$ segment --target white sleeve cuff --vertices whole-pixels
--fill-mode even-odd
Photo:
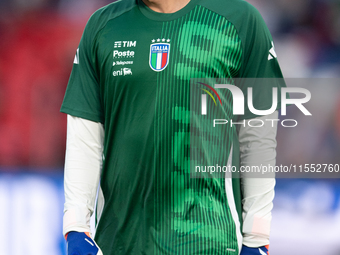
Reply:
[[[72,231],[83,232],[91,232],[90,229],[90,212],[87,207],[82,207],[84,208],[78,207],[73,207],[75,208],[70,208],[65,211],[63,219],[63,235],[65,236],[68,232]]]

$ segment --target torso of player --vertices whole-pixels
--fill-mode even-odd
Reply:
[[[142,130],[154,131],[154,120],[166,117],[172,118],[175,107],[179,107],[182,111],[189,111],[188,102],[184,99],[189,96],[190,91],[189,87],[191,78],[207,78],[236,77],[240,66],[242,52],[240,39],[234,26],[223,17],[201,6],[196,6],[181,17],[167,21],[153,20],[147,17],[136,7],[126,13],[107,22],[96,37],[94,47],[99,78],[106,129],[116,128],[120,125],[125,128],[125,140],[133,139],[138,147],[138,140],[148,134]],[[128,131],[134,129],[133,133]]]
[[[108,230],[107,224],[101,220],[99,224],[99,231],[102,235],[127,236],[125,227],[137,230],[135,234],[127,234],[134,240],[140,240],[135,249],[158,251],[154,254],[183,254],[185,250],[189,251],[206,252],[210,249],[218,254],[230,254],[224,250],[227,246],[236,252],[237,244],[234,233],[235,229],[228,207],[223,180],[190,179],[189,167],[190,155],[190,79],[195,78],[231,78],[237,76],[240,65],[242,52],[240,40],[233,25],[223,17],[201,6],[196,6],[180,17],[164,21],[151,19],[145,16],[137,6],[122,15],[108,21],[96,36],[93,48],[100,87],[101,97],[105,119],[105,158],[101,186],[106,200],[102,218],[108,219],[113,216],[117,220],[115,230]],[[195,244],[197,240],[220,244],[214,248]],[[214,226],[209,226],[198,214],[204,214],[212,221],[219,222]],[[226,144],[223,155],[227,160],[230,147]],[[173,251],[161,252],[168,245]],[[99,243],[105,243],[104,237],[99,236]],[[116,237],[115,241],[117,245],[123,241]],[[190,246],[185,244],[190,240],[194,241]],[[228,233],[229,241],[225,242]],[[201,236],[195,241],[196,236]]]

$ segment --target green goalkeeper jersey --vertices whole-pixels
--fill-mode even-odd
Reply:
[[[238,254],[241,240],[240,219],[241,198],[239,181],[211,176],[207,178],[191,178],[190,170],[200,156],[208,164],[212,158],[221,164],[238,165],[238,146],[236,128],[227,126],[200,133],[192,125],[196,118],[192,113],[191,87],[197,85],[201,92],[212,93],[213,84],[198,81],[211,78],[232,83],[234,78],[282,77],[273,47],[271,36],[259,13],[247,2],[239,0],[191,0],[183,9],[171,14],[158,13],[151,10],[140,0],[119,0],[96,11],[89,20],[79,45],[61,111],[74,116],[103,123],[105,132],[103,163],[100,186],[97,228],[95,239],[105,255],[202,254]],[[271,107],[271,97],[261,91],[261,87],[253,91],[254,104],[263,109]],[[232,114],[232,101],[229,93],[221,91],[219,99],[224,102],[224,119],[237,119]],[[217,106],[212,103],[208,108],[207,118],[212,118]],[[195,161],[189,145],[195,141],[201,146],[194,153]],[[243,118],[253,118],[252,113],[246,110]],[[238,85],[246,93],[246,88]],[[273,82],[274,87],[281,86]]]

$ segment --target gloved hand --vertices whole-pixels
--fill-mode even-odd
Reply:
[[[248,247],[244,245],[243,244],[242,249],[240,255],[269,255],[269,250],[268,252],[269,246],[270,245],[260,247],[258,248],[254,248]]]
[[[100,249],[91,237],[89,233],[71,231],[65,236],[67,243],[67,255],[103,255],[102,251]]]

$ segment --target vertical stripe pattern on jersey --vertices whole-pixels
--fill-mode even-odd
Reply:
[[[191,142],[190,78],[218,78],[230,82],[236,76],[240,66],[240,61],[242,52],[240,40],[233,25],[223,17],[201,6],[197,6],[190,12],[181,18],[172,21],[164,22],[161,38],[170,38],[171,51],[167,68],[157,74],[156,102],[154,128],[155,160],[155,213],[154,217],[155,225],[155,254],[238,254],[237,231],[233,216],[228,205],[230,197],[226,195],[226,181],[222,178],[190,178],[190,146]],[[233,132],[232,128],[226,128],[224,133],[211,129],[199,139],[205,139],[208,153],[212,160],[223,161],[228,158],[232,143]],[[221,90],[221,97],[225,103],[223,113],[227,116],[231,116],[232,110],[230,103],[231,94]],[[217,108],[211,101],[209,105],[209,113],[212,117]],[[217,146],[221,141],[227,142],[222,149]],[[157,56],[157,61],[164,58]]]

